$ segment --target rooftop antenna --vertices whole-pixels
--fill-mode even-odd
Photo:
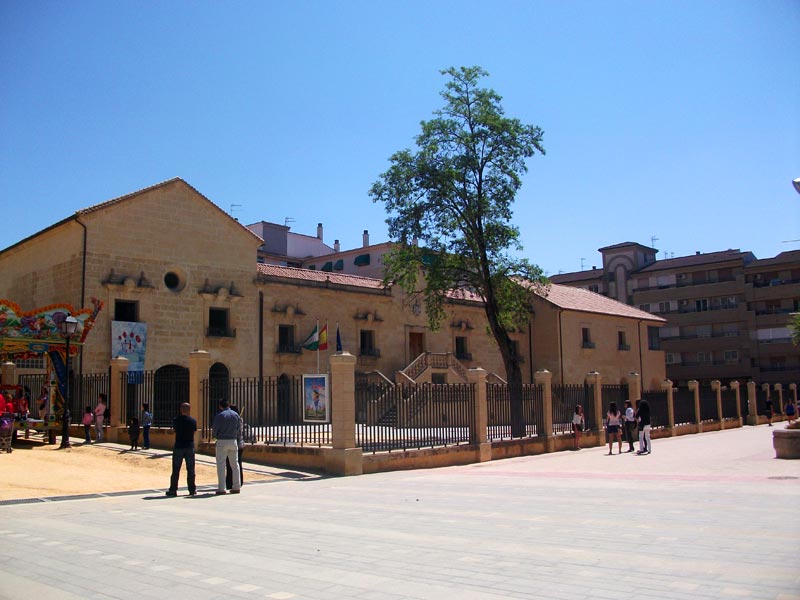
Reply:
[[[284,226],[289,226],[289,223],[293,223],[297,221],[294,218],[286,216],[284,220]]]
[[[238,218],[234,217],[233,216],[235,209],[239,209],[243,206],[240,204],[230,204],[229,214],[236,220],[238,221]]]
[[[584,264],[586,260],[587,259],[583,258],[584,257],[580,258],[581,264],[581,271],[584,270]]]

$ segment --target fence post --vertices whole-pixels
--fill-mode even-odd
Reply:
[[[641,400],[642,386],[641,376],[635,372],[630,372],[625,380],[628,386],[628,401],[629,399],[634,406],[636,400]]]
[[[363,473],[363,456],[361,448],[356,447],[355,426],[355,371],[356,357],[347,352],[338,352],[330,357],[331,389],[330,388],[332,449],[325,454],[325,468],[328,473],[339,475],[359,475]]]
[[[555,437],[553,434],[553,416],[552,393],[552,373],[545,369],[534,372],[534,380],[536,385],[541,385],[543,391],[542,396],[543,408],[542,412],[543,418],[542,426],[544,430],[538,434],[544,437],[546,452],[553,452],[555,445]]]
[[[199,443],[202,438],[202,432],[209,430],[208,423],[210,408],[204,407],[202,381],[208,379],[209,370],[211,362],[210,354],[206,351],[202,350],[197,350],[190,353],[189,358],[189,391],[190,415],[197,420],[198,430],[195,435],[195,446],[199,448]]]
[[[119,425],[124,425],[122,405],[122,400],[124,393],[122,374],[127,373],[129,366],[129,360],[123,357],[116,357],[111,359],[110,363],[109,386],[109,407],[111,415],[110,427],[107,433],[109,441],[119,441],[121,435],[118,429]],[[124,428],[121,436],[124,438]]]
[[[748,397],[748,408],[747,425],[758,425],[757,398],[756,385],[754,381],[750,381],[747,383]]]
[[[487,389],[487,385],[486,381],[487,373],[483,368],[472,368],[467,371],[467,379],[474,389],[474,422],[473,429],[470,433],[471,442],[478,446],[478,462],[484,462],[492,460],[492,447],[488,440],[487,432],[488,422]]]
[[[3,385],[16,385],[17,382],[16,377],[16,366],[13,362],[7,361],[2,364],[2,373],[0,379]]]
[[[784,412],[783,389],[782,383],[777,383],[773,386],[778,396],[778,406],[781,417],[783,419]]]
[[[738,423],[738,427],[742,427],[743,423],[742,418],[740,398],[740,393],[741,393],[739,381],[730,381],[729,386],[733,391],[734,389]]]
[[[668,425],[670,432],[670,436],[676,436],[675,427],[674,407],[673,382],[668,379],[662,382],[662,389],[666,390],[667,398],[667,407]]]
[[[602,399],[601,376],[599,372],[593,371],[586,375],[586,383],[593,386],[594,402],[594,417],[597,422],[591,430],[599,432],[598,440],[600,441],[600,446],[604,446],[604,440],[602,439],[603,427],[603,412]]]
[[[699,394],[699,382],[696,380],[690,380],[688,383],[688,389],[693,392],[694,399],[694,403],[696,432],[701,434],[703,430],[702,425],[702,419]]]
[[[715,393],[717,414],[718,420],[720,423],[720,429],[725,429],[723,415],[721,394],[722,394],[721,386],[721,382],[718,380],[711,380],[711,388]]]

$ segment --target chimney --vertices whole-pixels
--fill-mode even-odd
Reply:
[[[696,251],[696,255],[700,255],[701,253],[700,251]]]
[[[368,247],[369,245],[369,234],[368,230],[364,230],[363,233],[363,247]]]
[[[337,238],[334,243],[334,252],[338,253],[339,251],[340,253],[340,242]]]
[[[318,223],[317,228],[317,237],[321,242],[323,239],[323,227],[322,223]]]

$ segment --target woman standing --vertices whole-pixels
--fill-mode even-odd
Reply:
[[[618,450],[620,455],[622,452],[621,425],[621,414],[617,407],[615,402],[610,402],[606,423],[608,436],[609,450],[609,455],[613,455],[613,444],[615,438],[618,443]]]
[[[98,403],[94,411],[95,417],[96,438],[96,442],[104,442],[103,427],[107,405],[106,394],[100,392],[98,399]]]
[[[580,450],[580,441],[581,433],[585,427],[585,420],[582,406],[577,404],[572,422],[572,426],[574,434],[575,450]]]

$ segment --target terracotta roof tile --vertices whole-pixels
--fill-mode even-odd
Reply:
[[[562,309],[639,319],[665,323],[665,319],[640,310],[607,297],[584,289],[551,283],[545,294],[536,292],[547,301]]]
[[[732,249],[723,251],[708,253],[704,253],[669,259],[659,260],[639,270],[638,273],[644,273],[668,269],[685,268],[696,266],[701,266],[712,263],[735,261],[740,261],[746,264],[755,258],[752,252],[743,252],[738,249]]]
[[[257,267],[259,275],[289,279],[316,282],[322,282],[329,281],[333,284],[374,289],[384,289],[383,280],[353,275],[306,269],[284,266],[268,264],[258,264]]]

